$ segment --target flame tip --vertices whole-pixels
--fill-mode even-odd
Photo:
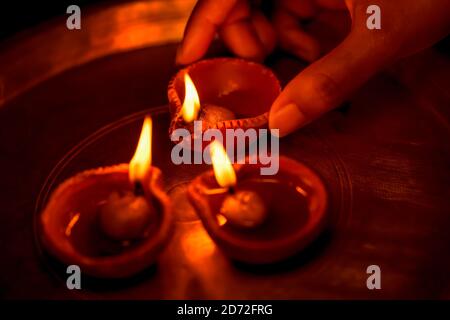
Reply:
[[[230,160],[222,144],[215,139],[210,145],[210,153],[215,177],[218,183],[222,187],[231,187],[235,185],[237,180],[235,172]]]
[[[152,149],[151,151],[152,143],[152,119],[148,114],[144,119],[142,128],[137,147],[134,155],[130,162],[129,167],[129,178],[131,182],[135,182],[143,179],[150,169],[151,165]]]
[[[200,108],[200,100],[195,86],[191,78],[187,72],[184,73],[185,93],[185,98],[181,110],[182,116],[185,122],[189,123],[197,119]]]

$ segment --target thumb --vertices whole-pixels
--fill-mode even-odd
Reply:
[[[279,135],[284,136],[305,125],[330,110],[341,104],[351,93],[392,60],[393,55],[392,50],[386,50],[385,37],[373,36],[366,32],[352,31],[342,43],[331,52],[305,69],[299,74],[287,85],[271,107],[269,118],[269,128],[274,129],[279,129]]]

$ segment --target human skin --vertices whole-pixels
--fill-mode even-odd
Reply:
[[[176,59],[178,64],[187,64],[202,58],[217,32],[231,51],[238,56],[261,62],[277,45],[311,64],[290,81],[272,105],[269,118],[269,128],[278,129],[280,136],[284,136],[307,124],[342,103],[358,88],[376,73],[399,59],[429,47],[450,33],[450,0],[278,0],[271,21],[256,9],[252,9],[248,1],[240,0],[199,0],[194,9],[187,24],[183,40],[178,50]],[[344,40],[330,52],[321,57],[321,49],[317,40],[301,29],[300,21],[304,19],[313,19],[322,10],[348,10],[352,21],[351,30]],[[380,30],[369,30],[366,25],[368,15],[366,11],[369,5],[378,5],[381,9],[382,26]]]

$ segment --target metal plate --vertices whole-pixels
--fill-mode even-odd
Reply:
[[[281,152],[304,162],[316,170],[325,180],[331,196],[332,228],[307,250],[293,259],[274,266],[254,267],[230,262],[208,237],[194,213],[185,206],[183,189],[190,179],[206,168],[202,166],[175,166],[169,161],[171,144],[167,135],[166,86],[174,71],[175,46],[170,44],[176,37],[153,43],[136,43],[118,51],[116,46],[100,46],[102,53],[81,59],[60,58],[65,62],[49,69],[44,53],[53,52],[52,44],[42,44],[41,52],[29,53],[35,69],[25,72],[31,62],[11,64],[11,51],[20,56],[30,51],[36,38],[60,30],[57,21],[9,43],[0,53],[0,66],[9,65],[8,69],[0,68],[3,82],[3,104],[0,108],[0,162],[1,172],[0,250],[2,257],[0,283],[0,294],[6,298],[83,298],[169,299],[202,298],[224,299],[357,298],[450,298],[449,266],[450,232],[449,169],[450,151],[448,106],[449,98],[443,89],[448,88],[448,60],[431,52],[407,61],[389,74],[378,75],[355,94],[350,103],[281,141]],[[128,161],[133,153],[142,118],[145,113],[153,114],[155,125],[155,164],[163,170],[168,192],[178,205],[175,237],[154,268],[134,278],[121,281],[101,281],[84,277],[81,291],[66,290],[64,268],[45,254],[35,240],[34,223],[51,190],[64,179],[84,169]],[[276,54],[269,63],[284,83],[305,66],[294,59]],[[373,264],[380,265],[382,272],[382,291],[369,291],[366,286],[366,267]],[[190,7],[186,4],[184,13],[174,17],[170,9],[156,16],[167,24],[182,26]],[[88,17],[108,13],[119,16],[121,11],[137,7],[132,4],[92,10]],[[149,8],[139,7],[134,15],[122,15],[121,30]],[[86,48],[93,48],[80,41],[73,48]],[[88,28],[83,34],[99,34]]]

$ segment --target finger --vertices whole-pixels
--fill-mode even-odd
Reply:
[[[303,0],[299,1],[285,0],[280,0],[279,3],[279,7],[283,8],[287,11],[292,13],[296,16],[304,19],[311,18],[318,14],[319,10],[318,6],[315,4],[313,0]]]
[[[264,47],[266,55],[267,54],[271,53],[274,49],[276,45],[277,40],[275,31],[271,24],[263,14],[259,12],[255,12],[251,17],[252,23],[259,38]]]
[[[320,57],[321,52],[319,44],[313,37],[301,29],[297,17],[293,15],[282,7],[281,7],[274,13],[274,26],[278,36],[279,43],[281,48],[295,55],[300,58],[310,62],[314,61]]]
[[[356,89],[387,64],[394,59],[394,54],[385,49],[383,42],[376,39],[368,39],[367,34],[352,32],[339,46],[326,56],[311,65],[303,71],[288,84],[272,106],[269,117],[269,127],[280,129],[279,136],[284,136],[312,121],[324,113],[340,104]]]
[[[231,51],[236,55],[248,59],[260,61],[265,57],[265,48],[256,31],[251,19],[250,10],[247,1],[238,1],[226,20],[222,25],[220,29],[220,34],[222,39]]]
[[[196,5],[192,13],[186,26],[183,39],[178,49],[177,53],[176,62],[179,64],[187,64],[199,59],[205,54],[217,31],[224,22],[234,7],[238,0],[225,0],[221,1],[213,0],[199,0]]]

